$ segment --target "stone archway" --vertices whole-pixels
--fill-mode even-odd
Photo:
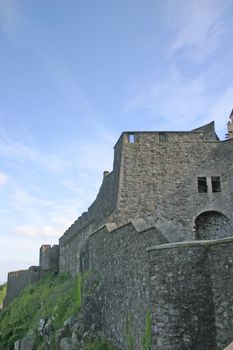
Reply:
[[[208,212],[204,212],[197,217],[195,221],[196,239],[201,240],[218,239],[226,237],[233,236],[233,226],[229,219],[224,215],[222,213],[215,211],[206,211]]]

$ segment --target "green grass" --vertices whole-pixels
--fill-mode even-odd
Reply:
[[[37,283],[31,285],[24,290],[20,297],[16,299],[5,309],[0,314],[0,350],[13,349],[14,343],[17,340],[25,336],[30,331],[38,330],[38,322],[40,318],[50,317],[54,318],[53,324],[55,329],[60,328],[65,320],[76,313],[78,309],[77,296],[77,280],[70,277],[69,275],[62,274],[57,277],[49,276]]]
[[[33,332],[36,334],[36,350],[43,349],[42,340],[37,331],[39,319],[48,317],[53,319],[53,326],[55,331],[63,326],[64,321],[73,315],[78,313],[82,305],[84,295],[90,295],[94,293],[98,281],[91,282],[94,276],[96,278],[95,273],[90,271],[84,274],[78,274],[77,278],[72,278],[67,274],[61,274],[55,277],[51,275],[37,283],[28,286],[22,293],[20,297],[16,299],[5,309],[0,314],[0,350],[13,350],[15,341]],[[84,345],[84,350],[116,350],[118,349],[101,338],[88,341]],[[51,349],[55,350],[54,333],[51,339]]]

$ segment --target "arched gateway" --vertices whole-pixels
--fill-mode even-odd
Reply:
[[[204,212],[197,217],[195,221],[196,239],[201,240],[218,239],[226,237],[233,236],[233,226],[229,219],[223,214],[219,212],[215,211],[206,211],[208,212]]]

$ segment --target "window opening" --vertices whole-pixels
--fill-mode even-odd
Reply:
[[[135,143],[135,134],[129,134],[129,143]]]
[[[163,142],[167,141],[167,134],[163,132],[164,133],[159,133],[159,141]]]
[[[213,176],[215,177],[211,177],[212,188],[212,192],[221,192],[221,188],[220,177],[218,176]]]
[[[206,193],[208,190],[207,182],[207,178],[205,177],[198,177],[198,192],[201,193]]]

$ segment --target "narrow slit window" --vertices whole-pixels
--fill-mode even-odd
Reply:
[[[208,189],[207,182],[207,178],[205,177],[198,177],[198,192],[201,193],[207,193]]]
[[[211,177],[212,188],[212,192],[221,192],[221,188],[220,177],[218,176],[213,176],[215,177]]]
[[[135,143],[135,134],[129,134],[129,143]]]

